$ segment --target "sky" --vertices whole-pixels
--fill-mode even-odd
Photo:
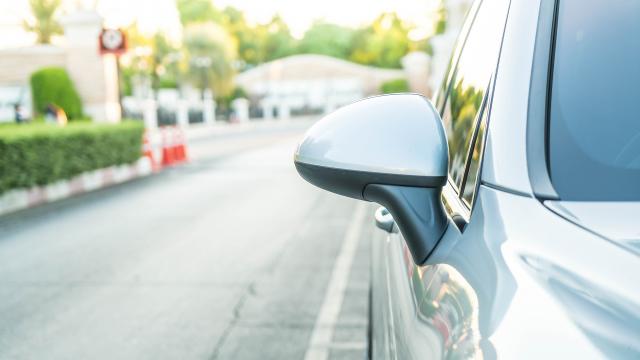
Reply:
[[[297,0],[217,0],[214,3],[221,7],[230,5],[244,10],[248,20],[255,22],[266,22],[276,13],[280,14],[293,32],[295,36],[301,36],[314,20],[322,19],[334,23],[350,26],[355,26],[369,22],[382,12],[395,11],[403,18],[416,24],[426,28],[431,26],[431,19],[430,15],[438,4],[437,0],[315,0],[311,1]]]
[[[438,2],[437,0],[312,0],[214,0],[214,5],[218,7],[233,6],[242,10],[249,21],[253,23],[264,23],[276,14],[280,14],[289,26],[294,36],[300,37],[315,20],[322,20],[348,26],[356,26],[370,21],[383,11],[396,11],[403,18],[413,23],[418,27],[417,36],[431,28],[431,17]],[[174,0],[63,0],[62,12],[70,11],[78,6],[95,7],[105,19],[105,24],[110,27],[125,26],[136,20],[143,31],[150,32],[160,30],[172,35],[179,36],[180,24]],[[0,48],[14,47],[28,45],[34,42],[34,35],[22,31],[21,20],[30,16],[28,0],[0,0]]]

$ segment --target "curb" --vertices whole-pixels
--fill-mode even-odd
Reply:
[[[83,173],[67,180],[62,180],[51,184],[24,189],[17,189],[11,190],[0,196],[0,215],[2,215],[48,203],[111,186],[149,175],[153,173],[152,163],[148,157],[142,157],[136,163],[125,165],[114,166]]]

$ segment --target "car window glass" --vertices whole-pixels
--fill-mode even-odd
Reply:
[[[435,105],[437,110],[441,111],[445,101],[450,82],[453,76],[453,70],[459,58],[463,46],[476,13],[478,5],[480,4],[481,0],[476,0],[469,10],[462,28],[454,46],[452,54],[442,81],[441,82],[440,87],[435,95]]]
[[[474,198],[477,187],[477,183],[479,176],[479,172],[484,144],[488,112],[488,106],[485,105],[481,115],[482,117],[477,130],[473,147],[473,149],[470,155],[467,176],[463,188],[462,199],[470,208],[473,203]]]
[[[592,1],[564,0],[559,3],[549,119],[549,130],[548,148],[550,176],[555,190],[562,200],[589,201],[640,200],[640,117],[638,107],[640,96],[640,1]]]
[[[492,1],[485,1],[481,4],[461,54],[452,82],[452,87],[448,95],[442,115],[445,128],[447,133],[449,146],[449,168],[450,176],[457,188],[460,188],[464,172],[474,126],[490,78],[495,69],[500,47],[504,25],[508,8],[509,0],[494,0]]]

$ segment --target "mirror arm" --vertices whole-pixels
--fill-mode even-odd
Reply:
[[[395,226],[395,221],[389,211],[385,207],[381,206],[376,211],[374,216],[376,225],[379,228],[389,233],[393,233],[398,232],[397,226]]]
[[[448,224],[447,217],[441,199],[442,188],[411,187],[392,185],[370,184],[365,187],[363,194],[364,199],[378,203],[387,208],[397,223],[404,237],[415,263],[419,265],[424,263],[443,235]]]

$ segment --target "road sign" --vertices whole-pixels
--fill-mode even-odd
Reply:
[[[99,36],[100,52],[102,54],[110,54],[121,55],[126,51],[127,47],[126,35],[122,30],[118,29],[103,29]]]

